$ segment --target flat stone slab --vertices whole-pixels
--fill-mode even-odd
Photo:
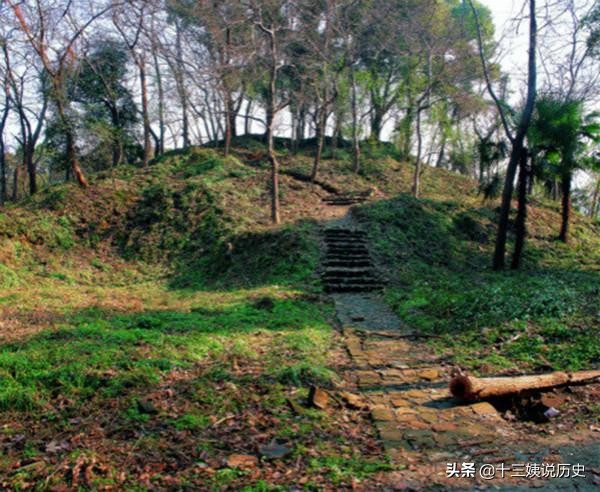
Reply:
[[[368,331],[400,331],[403,327],[402,323],[385,302],[376,294],[355,294],[351,293],[343,294],[337,293],[332,295],[336,308],[338,318],[344,328],[353,328]]]

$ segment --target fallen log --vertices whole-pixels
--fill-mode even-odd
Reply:
[[[516,394],[531,390],[548,390],[556,387],[577,384],[590,383],[596,380],[600,381],[600,370],[594,371],[584,371],[573,373],[557,372],[546,374],[509,377],[478,378],[462,374],[453,377],[450,383],[450,393],[458,399],[469,401],[476,401]]]

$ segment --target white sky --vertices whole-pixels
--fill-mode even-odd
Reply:
[[[519,15],[524,4],[523,0],[478,0],[484,5],[490,9],[495,27],[496,39],[500,41],[500,60],[504,72],[511,75],[512,83],[512,87],[518,86],[517,80],[524,74],[527,64],[527,42],[528,26],[527,22],[522,23],[518,32],[515,31],[515,23],[511,21]]]

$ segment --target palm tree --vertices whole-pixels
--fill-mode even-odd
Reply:
[[[535,110],[534,119],[528,135],[529,144],[536,154],[541,155],[549,164],[548,168],[561,183],[562,199],[562,221],[559,239],[564,242],[568,241],[571,210],[571,191],[574,172],[578,169],[582,169],[589,160],[584,158],[589,149],[589,143],[599,144],[600,140],[600,122],[598,113],[584,114],[583,101],[579,100],[563,100],[551,95],[546,95],[538,99]]]

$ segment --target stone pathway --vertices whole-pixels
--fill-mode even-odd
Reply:
[[[323,202],[329,205],[340,206],[347,206],[359,204],[364,202],[368,200],[371,195],[371,191],[354,192],[340,193],[336,194],[332,194],[324,198]]]
[[[432,487],[465,489],[493,487],[514,490],[521,486],[541,488],[545,490],[590,490],[596,486],[587,478],[549,480],[534,471],[531,477],[511,477],[512,471],[505,471],[503,480],[497,468],[502,466],[550,463],[565,463],[564,445],[578,436],[565,436],[566,440],[524,436],[517,427],[506,422],[491,404],[485,402],[462,406],[450,397],[448,390],[451,369],[430,350],[422,338],[404,325],[385,303],[379,294],[371,292],[366,282],[357,292],[347,293],[337,276],[327,277],[327,267],[332,259],[330,246],[334,244],[338,255],[338,245],[350,245],[351,232],[368,254],[365,237],[348,215],[325,229],[325,240],[328,250],[325,262],[325,282],[333,298],[352,362],[348,376],[355,379],[362,395],[368,401],[372,417],[386,452],[394,463],[404,470],[391,475],[392,489],[406,487],[416,490]],[[475,463],[475,477],[461,476],[463,463]],[[494,470],[494,481],[483,479],[478,471],[484,465]],[[459,472],[459,477],[448,477],[447,470],[454,462]],[[337,227],[344,239],[332,243],[329,238],[338,237]],[[368,264],[369,275],[375,275],[373,263]],[[593,443],[586,443],[590,453],[594,453]]]

